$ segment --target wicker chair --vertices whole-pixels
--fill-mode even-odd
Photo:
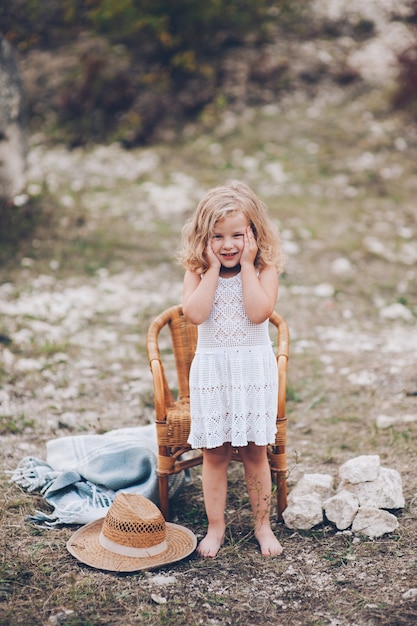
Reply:
[[[165,519],[169,520],[168,477],[202,463],[202,450],[192,450],[187,442],[190,429],[189,394],[189,386],[188,382],[190,366],[194,355],[197,338],[197,327],[187,322],[183,314],[181,304],[165,310],[153,320],[148,329],[146,343],[150,367],[153,379],[158,449],[158,471],[160,507]],[[286,476],[287,472],[286,449],[286,375],[289,352],[289,334],[287,324],[281,316],[274,312],[269,319],[278,332],[277,356],[279,385],[277,423],[278,431],[276,437],[275,444],[268,447],[268,454],[273,482],[277,485],[277,518],[282,521],[282,513],[286,506],[287,498]],[[169,386],[163,362],[161,357],[162,353],[169,355],[165,347],[161,348],[160,332],[165,326],[169,326],[172,348],[169,352],[174,354],[178,391],[175,398]],[[238,449],[233,451],[232,460],[240,460]]]

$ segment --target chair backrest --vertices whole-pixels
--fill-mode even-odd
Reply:
[[[197,340],[197,326],[190,323],[185,319],[181,305],[173,308],[169,324],[176,367],[178,382],[178,389],[179,399],[189,397],[189,373],[191,365],[195,352]]]
[[[160,349],[158,340],[160,331],[166,326],[169,327],[175,361],[178,389],[178,399],[189,398],[189,372],[195,351],[197,339],[197,327],[188,322],[184,317],[181,305],[174,305],[155,318],[149,327],[147,335],[147,350],[150,363],[154,360],[159,361],[164,385],[166,401],[169,405],[173,401],[166,377],[163,363],[161,359]]]

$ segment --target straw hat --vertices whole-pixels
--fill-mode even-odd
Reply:
[[[159,509],[153,502],[141,495],[129,493],[119,493],[115,498],[105,518],[87,524],[74,533],[67,544],[68,551],[81,562],[97,569],[119,572],[130,572],[153,568],[183,559],[194,551],[197,541],[195,535],[185,527],[165,521]]]

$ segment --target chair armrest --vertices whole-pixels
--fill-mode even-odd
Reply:
[[[177,306],[171,308],[157,316],[149,326],[146,338],[146,345],[149,364],[153,380],[155,412],[157,422],[166,422],[166,417],[167,407],[171,406],[173,402],[173,397],[166,378],[161,358],[158,342],[159,333],[163,327],[170,323],[172,314],[180,308]]]
[[[290,339],[288,326],[285,320],[274,310],[270,318],[270,322],[276,326],[278,330],[278,336],[277,357],[284,356],[288,361],[289,355]]]
[[[278,355],[277,359],[278,369],[278,420],[286,418],[286,392],[287,380],[286,382],[287,374],[287,357],[283,355]]]
[[[150,367],[153,380],[155,410],[156,414],[156,420],[157,422],[166,420],[167,406],[164,384],[164,377],[162,367],[160,361],[157,359],[153,359],[150,363]]]

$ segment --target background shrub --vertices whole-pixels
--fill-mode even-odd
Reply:
[[[394,106],[404,110],[417,122],[417,2],[414,2],[409,20],[414,26],[415,42],[398,56],[399,70],[399,75],[397,83],[397,88],[394,94],[393,100]]]
[[[180,124],[185,119],[196,115],[215,98],[220,72],[219,56],[222,50],[245,43],[249,34],[253,43],[265,40],[272,20],[275,19],[278,6],[282,12],[288,11],[289,0],[9,0],[0,7],[0,23],[3,34],[16,48],[20,55],[29,59],[28,115],[37,129],[47,127],[59,141],[63,139],[74,146],[90,141],[121,141],[127,145],[146,142],[163,119],[174,119]],[[30,64],[35,52],[56,52],[65,59],[57,68],[57,58],[44,56],[41,64],[37,58]],[[271,7],[274,7],[275,17],[271,17]],[[48,75],[54,66],[54,75]]]

